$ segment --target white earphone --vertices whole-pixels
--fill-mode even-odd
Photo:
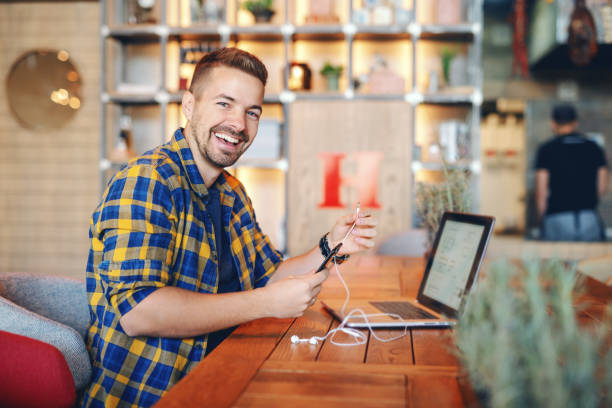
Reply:
[[[318,344],[318,342],[316,338],[314,337],[309,338],[311,339],[302,339],[297,336],[298,335],[294,335],[289,339],[291,339],[291,343],[295,344],[303,342],[307,342],[312,345],[314,345]]]
[[[332,344],[339,346],[352,346],[366,344],[368,338],[366,334],[357,330],[351,328],[345,327],[350,318],[356,315],[360,315],[367,325],[369,330],[373,337],[382,342],[387,342],[395,340],[408,335],[407,324],[404,328],[404,331],[397,336],[386,338],[381,338],[377,336],[370,324],[369,317],[388,316],[403,322],[403,319],[399,315],[391,313],[367,314],[362,309],[354,309],[348,313],[338,327],[329,330],[325,336],[321,337],[314,336],[308,339],[300,337],[296,335],[292,335],[290,339],[292,344],[304,343],[306,342],[312,345],[318,344],[318,340],[324,341],[329,337]],[[335,272],[345,289],[346,293],[346,298],[341,310],[343,315],[346,306],[350,298],[350,291],[338,269],[338,265],[334,257],[333,261]],[[353,337],[354,342],[348,343],[341,343],[334,340],[335,336],[338,330]],[[360,204],[358,202],[354,222],[340,243],[341,246],[355,228],[360,209]]]
[[[390,313],[367,314],[361,309],[353,309],[348,313],[340,324],[335,328],[330,330],[322,337],[315,336],[308,338],[301,338],[295,334],[290,337],[291,344],[306,343],[313,345],[317,345],[319,340],[324,341],[329,337],[332,344],[339,346],[349,346],[362,345],[367,343],[368,336],[362,332],[351,328],[345,327],[349,320],[357,315],[364,321],[365,321],[372,336],[379,341],[384,342],[394,341],[408,334],[408,325],[404,326],[404,330],[396,336],[386,338],[382,338],[377,335],[370,324],[369,318],[374,318],[382,316],[387,316],[395,319],[399,321],[405,321],[398,314]],[[334,259],[334,267],[336,274],[346,290],[346,296],[345,301],[342,307],[341,312],[343,315],[350,298],[350,291],[338,269],[337,264]],[[340,331],[353,337],[353,341],[344,343],[335,340],[335,335]]]

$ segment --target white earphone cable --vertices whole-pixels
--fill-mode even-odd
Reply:
[[[405,322],[398,314],[386,313],[367,314],[361,309],[357,308],[350,311],[344,318],[338,327],[332,329],[324,336],[314,336],[308,339],[303,339],[294,334],[291,338],[291,343],[307,342],[314,345],[319,341],[324,341],[329,337],[332,344],[339,346],[353,346],[367,343],[367,335],[360,331],[352,328],[346,327],[347,323],[356,315],[360,316],[366,324],[372,336],[382,342],[390,342],[402,338],[408,334],[407,324],[399,335],[388,338],[381,338],[374,332],[369,319],[382,316],[386,316]],[[343,305],[341,309],[341,314],[344,315],[345,310],[350,298],[350,291],[348,286],[339,271],[335,256],[333,259],[334,265],[334,269],[346,292],[346,297]],[[360,203],[357,203],[355,218],[350,228],[341,241],[340,246],[344,243],[356,226],[360,210]],[[338,332],[342,332],[353,337],[355,341],[351,343],[343,343],[334,339]]]
[[[313,336],[309,339],[302,339],[295,335],[291,337],[292,343],[307,342],[314,345],[319,341],[324,341],[329,337],[332,344],[339,346],[353,346],[365,344],[367,341],[367,335],[360,331],[346,326],[350,319],[356,316],[360,316],[366,324],[372,336],[380,342],[389,342],[400,339],[408,334],[408,327],[404,325],[404,329],[399,335],[388,338],[381,338],[374,331],[369,319],[382,316],[387,316],[403,322],[404,320],[398,314],[386,313],[367,314],[361,309],[357,308],[350,311],[336,328],[329,330],[325,336]],[[350,291],[345,281],[339,271],[337,264],[334,259],[334,269],[337,275],[345,289],[346,293],[346,297],[343,305],[341,309],[341,314],[344,315],[345,310],[350,298]],[[355,338],[353,342],[341,342],[334,339],[338,332],[342,332]]]

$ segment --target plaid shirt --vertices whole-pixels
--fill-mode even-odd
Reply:
[[[83,406],[150,406],[187,373],[203,358],[207,343],[207,335],[181,339],[157,337],[128,337],[120,326],[119,319],[156,289],[169,285],[201,293],[217,293],[219,276],[213,224],[207,210],[208,192],[181,129],[178,129],[171,141],[132,161],[113,177],[107,188],[100,204],[92,216],[90,228],[91,247],[87,265],[87,283],[91,320],[87,342],[93,365],[92,383],[84,397]],[[228,236],[242,291],[264,286],[281,261],[281,254],[274,249],[257,224],[251,203],[239,181],[224,171],[220,176],[222,222]]]

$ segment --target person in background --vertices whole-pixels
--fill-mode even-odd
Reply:
[[[552,114],[552,127],[556,137],[538,147],[536,159],[536,202],[538,214],[541,219],[541,239],[552,241],[600,241],[605,239],[605,229],[597,211],[598,202],[605,192],[608,174],[605,153],[597,144],[576,131],[578,124],[576,109],[571,104],[561,104],[554,107]]]
[[[330,250],[348,235],[336,260],[344,259],[350,254],[373,247],[377,221],[367,212],[342,216],[308,253],[285,260],[260,229],[250,200],[242,184],[223,168],[234,164],[255,138],[262,109],[267,70],[256,56],[234,48],[222,48],[203,57],[196,66],[190,89],[182,98],[182,110],[187,120],[186,126],[177,130],[169,142],[129,162],[110,182],[90,222],[90,247],[86,279],[91,319],[87,342],[93,365],[92,383],[83,397],[83,407],[151,406],[174,384],[182,378],[240,324],[264,317],[285,318],[299,316],[313,304],[330,271],[314,272]],[[348,234],[354,221],[357,227]]]

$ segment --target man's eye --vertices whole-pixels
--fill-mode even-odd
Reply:
[[[249,111],[247,114],[251,117],[257,119],[259,118],[260,114],[257,112],[253,111]]]
[[[227,107],[230,105],[226,102],[217,102],[218,105],[223,107]]]

